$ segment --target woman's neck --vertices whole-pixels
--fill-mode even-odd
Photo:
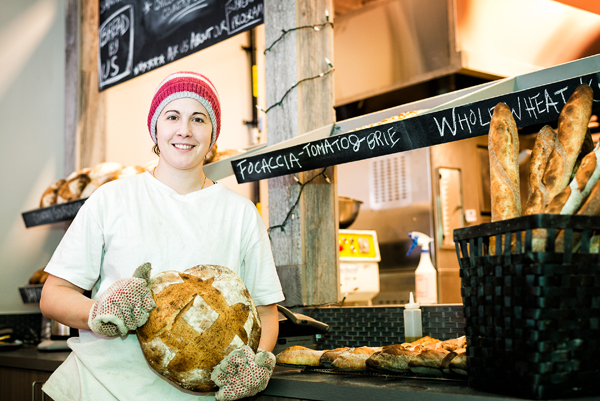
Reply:
[[[204,189],[212,185],[214,183],[209,179],[207,178],[203,171],[203,166],[187,170],[180,170],[166,164],[167,163],[161,164],[160,160],[153,172],[154,177],[180,194],[184,195]]]

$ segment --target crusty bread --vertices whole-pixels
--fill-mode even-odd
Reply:
[[[57,195],[58,189],[67,181],[64,179],[59,179],[53,183],[46,189],[41,198],[40,203],[40,208],[48,207],[57,204]]]
[[[421,374],[431,376],[443,376],[442,367],[442,362],[445,356],[451,352],[441,348],[436,349],[424,349],[420,351],[418,355],[417,355],[408,362],[408,366],[411,372],[417,374]]]
[[[348,371],[362,371],[366,370],[366,360],[376,352],[380,351],[383,347],[356,347],[343,352],[331,363],[332,367],[339,370]]]
[[[462,375],[467,375],[467,361],[466,348],[459,348],[446,355],[442,361],[441,368],[443,373],[447,374],[454,373]]]
[[[587,198],[576,213],[576,215],[595,216],[600,215],[600,179],[593,186]],[[560,231],[556,237],[555,248],[556,252],[564,252],[564,231]],[[572,250],[575,251],[579,248],[579,244],[581,239],[581,234],[575,230],[573,233],[573,245]],[[597,245],[597,239],[592,240],[592,246]]]
[[[600,147],[596,147],[593,152],[589,153],[584,157],[578,170],[575,176],[567,187],[557,195],[554,198],[545,209],[545,213],[556,214],[574,214],[579,208],[583,202],[589,195],[593,186],[597,182],[600,177]]]
[[[98,164],[93,168],[89,174],[91,179],[95,181],[100,185],[113,180],[117,179],[121,171],[125,167],[123,164],[116,162],[104,162]]]
[[[119,171],[117,175],[117,179],[121,179],[127,177],[135,175],[140,174],[146,171],[145,168],[137,165],[131,165],[133,166],[128,166]]]
[[[492,222],[513,218],[521,216],[520,184],[518,159],[519,153],[519,141],[517,127],[509,107],[504,103],[498,103],[495,108],[490,123],[488,138],[488,145],[490,164],[490,181],[492,189],[491,196]]]
[[[311,366],[319,366],[320,362],[320,358],[324,351],[310,349],[302,346],[292,346],[279,353],[276,357],[276,363],[286,365]]]
[[[555,147],[550,156],[542,181],[546,187],[548,192],[548,198],[550,201],[564,189],[568,186],[576,162],[580,153],[587,134],[593,100],[593,92],[590,86],[586,84],[581,84],[576,88],[574,92],[569,98],[559,115],[558,126],[558,139]]]
[[[385,346],[366,360],[365,364],[370,369],[381,371],[400,372],[409,372],[408,362],[420,353],[417,351],[411,350],[401,344],[393,344]]]
[[[349,347],[341,347],[343,348],[338,348],[324,351],[320,358],[319,362],[320,366],[326,367],[327,368],[331,368],[332,366],[333,361],[340,355],[344,352],[350,349]]]
[[[557,133],[550,126],[546,125],[539,132],[535,140],[531,156],[529,168],[529,195],[523,211],[523,215],[529,215],[543,213],[545,207],[550,201],[548,198],[547,190],[542,180],[550,154],[554,149],[557,139]]]
[[[258,347],[261,331],[260,320],[254,303],[246,287],[237,274],[225,267],[213,265],[198,265],[181,273],[176,271],[166,271],[153,276],[149,285],[157,306],[150,314],[148,322],[136,331],[145,357],[152,368],[183,388],[194,391],[214,391],[216,387],[210,376],[213,368],[232,351],[246,344],[255,351]]]
[[[91,180],[88,174],[82,172],[75,175],[71,175],[60,187],[57,192],[57,204],[61,204],[79,199],[82,192],[85,187]]]

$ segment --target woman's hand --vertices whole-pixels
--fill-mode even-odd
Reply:
[[[92,331],[98,334],[109,336],[126,335],[129,330],[134,330],[148,321],[149,314],[156,306],[150,289],[148,285],[151,267],[150,263],[145,263],[137,268],[132,278],[127,278],[119,280],[102,293],[91,309],[88,324]]]

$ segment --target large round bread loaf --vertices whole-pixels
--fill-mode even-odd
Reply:
[[[246,344],[256,352],[260,340],[261,328],[259,317],[253,301],[245,285],[238,275],[228,268],[215,265],[199,265],[183,272],[171,271],[162,272],[151,278],[150,285],[157,308],[152,311],[146,324],[136,330],[144,355],[151,366],[158,372],[183,388],[194,391],[215,391],[216,387],[210,376],[213,368],[233,350]]]

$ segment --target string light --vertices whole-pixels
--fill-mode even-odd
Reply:
[[[331,62],[327,59],[325,59],[330,67],[328,70],[315,76],[305,78],[299,81],[287,90],[280,100],[274,104],[270,106],[265,110],[260,107],[257,104],[256,108],[264,113],[268,113],[273,108],[278,106],[282,106],[284,100],[291,91],[299,85],[304,82],[315,79],[320,78],[331,73],[335,71]]]
[[[293,28],[287,30],[282,28],[282,35],[275,40],[269,47],[265,49],[264,54],[266,55],[267,52],[271,51],[272,48],[288,34],[291,32],[303,29],[312,29],[319,32],[321,28],[327,26],[331,26],[333,29],[333,23],[329,21],[329,14],[327,10],[325,12],[326,18],[326,22],[321,24],[309,25],[301,26]]]
[[[272,229],[280,228],[282,232],[286,232],[284,228],[287,224],[289,219],[294,219],[293,213],[299,202],[303,191],[306,186],[307,185],[318,177],[323,176],[327,183],[331,184],[329,177],[325,173],[327,166],[322,171],[311,178],[305,183],[301,183],[298,178],[294,174],[293,179],[300,185],[300,189],[296,200],[294,204],[288,212],[284,220],[281,224],[269,227],[267,231],[269,233],[269,237],[271,240],[270,233]]]

